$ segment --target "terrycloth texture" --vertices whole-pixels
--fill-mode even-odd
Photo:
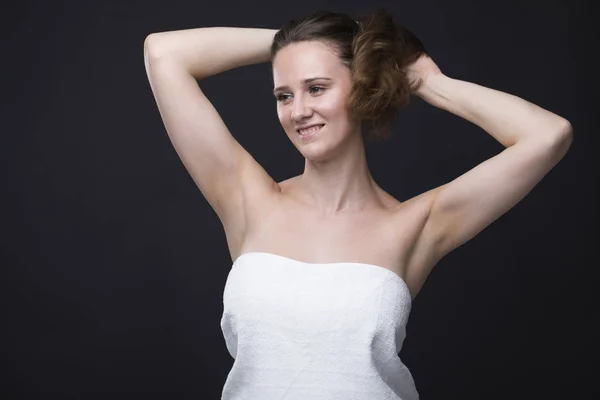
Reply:
[[[222,400],[415,400],[419,398],[412,375],[398,356],[405,337],[405,330],[412,303],[407,285],[395,272],[382,267],[369,264],[347,262],[319,264],[307,263],[270,253],[252,252],[241,255],[234,263],[226,281],[223,295],[224,309],[221,325],[228,350],[235,360],[223,388]]]

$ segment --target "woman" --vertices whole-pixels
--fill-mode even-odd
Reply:
[[[573,139],[569,121],[518,97],[445,76],[425,52],[419,40],[407,30],[394,24],[391,16],[382,10],[354,19],[341,13],[317,12],[299,21],[290,21],[279,30],[213,27],[151,34],[145,42],[145,61],[149,80],[169,137],[182,161],[223,224],[233,263],[225,288],[222,327],[228,349],[236,360],[223,389],[223,399],[418,399],[418,394],[411,373],[398,358],[412,302],[432,269],[443,256],[470,239],[520,201],[564,155]],[[370,174],[365,155],[362,123],[370,126],[369,139],[387,139],[391,118],[406,105],[411,94],[476,124],[506,147],[504,151],[450,182],[401,203],[378,186]],[[240,66],[271,61],[278,117],[286,134],[305,159],[304,174],[276,183],[236,141],[195,81]],[[260,135],[260,127],[248,127],[247,135]]]

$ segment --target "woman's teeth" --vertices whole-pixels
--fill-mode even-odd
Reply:
[[[307,129],[301,130],[299,132],[301,135],[305,135],[314,133],[321,129],[323,125],[316,125],[318,126],[314,126]]]

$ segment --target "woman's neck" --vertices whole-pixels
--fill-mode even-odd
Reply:
[[[334,216],[340,213],[362,210],[377,201],[377,186],[370,173],[368,166],[364,149],[361,142],[361,146],[354,146],[339,156],[325,161],[313,161],[306,159],[304,173],[298,177],[297,188],[303,194],[302,198],[322,216]]]

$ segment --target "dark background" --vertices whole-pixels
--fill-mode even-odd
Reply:
[[[592,156],[598,125],[592,108],[595,79],[594,56],[597,38],[590,5],[574,1],[388,1],[379,3],[305,0],[300,2],[194,1],[29,1],[3,7],[0,27],[1,119],[0,168],[1,357],[0,386],[2,399],[131,399],[218,399],[232,362],[221,333],[222,291],[232,263],[220,222],[181,164],[166,134],[145,73],[142,41],[152,32],[208,26],[279,28],[286,19],[298,18],[319,7],[351,14],[381,6],[392,12],[396,21],[415,31],[445,74],[521,96],[572,121],[575,142],[565,157],[522,202],[472,240],[448,255],[437,265],[414,303],[401,358],[412,372],[422,399],[558,399],[593,398],[598,356],[593,341],[598,336],[596,300],[598,176]],[[384,189],[402,201],[449,181],[502,150],[502,146],[480,128],[416,99],[395,119],[393,139],[384,144],[370,144],[367,150],[373,176]],[[279,126],[267,63],[230,71],[204,80],[201,85],[238,141],[279,181],[301,173],[305,162]]]

